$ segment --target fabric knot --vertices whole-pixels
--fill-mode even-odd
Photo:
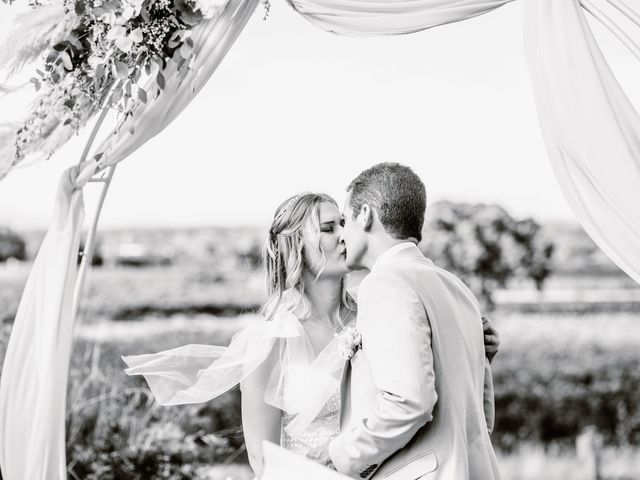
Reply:
[[[284,311],[276,313],[273,317],[272,320],[268,321],[265,329],[265,333],[268,337],[287,338],[298,337],[301,335],[300,328],[301,326],[298,318],[290,311]]]

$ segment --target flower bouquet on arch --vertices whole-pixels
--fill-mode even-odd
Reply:
[[[192,29],[203,22],[215,20],[224,10],[230,0],[28,0],[13,22],[13,28],[0,47],[0,63],[9,76],[0,80],[0,92],[6,96],[29,87],[34,91],[31,105],[10,123],[0,124],[0,180],[14,166],[28,157],[35,160],[48,158],[65,143],[102,109],[109,109],[117,113],[117,125],[122,125],[140,105],[151,102],[163,92],[166,80],[163,72],[170,63],[174,63],[183,81],[193,65],[195,57],[194,43],[190,37]],[[32,69],[33,76],[26,86],[15,89],[1,83],[11,81],[18,73],[23,74]],[[27,0],[0,0],[15,7]]]

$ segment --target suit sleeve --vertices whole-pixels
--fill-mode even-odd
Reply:
[[[488,430],[490,435],[493,431],[495,422],[495,410],[494,391],[491,366],[489,361],[485,356],[484,380],[483,403],[484,412]]]
[[[376,468],[386,459],[407,444],[420,428],[432,419],[432,412],[437,400],[430,327],[424,306],[413,289],[400,278],[389,274],[372,273],[362,283],[359,290],[358,328],[362,336],[363,353],[369,363],[377,395],[366,418],[341,433],[329,446],[330,456],[338,471],[356,477],[362,472]]]

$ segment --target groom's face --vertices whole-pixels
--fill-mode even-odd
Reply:
[[[350,203],[350,193],[347,198],[343,209],[344,225],[341,240],[346,245],[346,266],[351,270],[356,270],[364,268],[362,261],[366,251],[367,241],[365,230],[363,225],[358,220],[359,215],[355,215]]]

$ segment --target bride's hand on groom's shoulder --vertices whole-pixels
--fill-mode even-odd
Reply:
[[[306,457],[311,460],[321,464],[326,467],[331,469],[336,470],[336,469],[330,457],[329,452],[329,447],[330,441],[328,441],[323,444],[313,448],[307,452]]]
[[[498,352],[500,344],[500,340],[498,332],[492,322],[487,318],[483,316],[482,318],[484,334],[485,348],[486,356],[491,363]]]

